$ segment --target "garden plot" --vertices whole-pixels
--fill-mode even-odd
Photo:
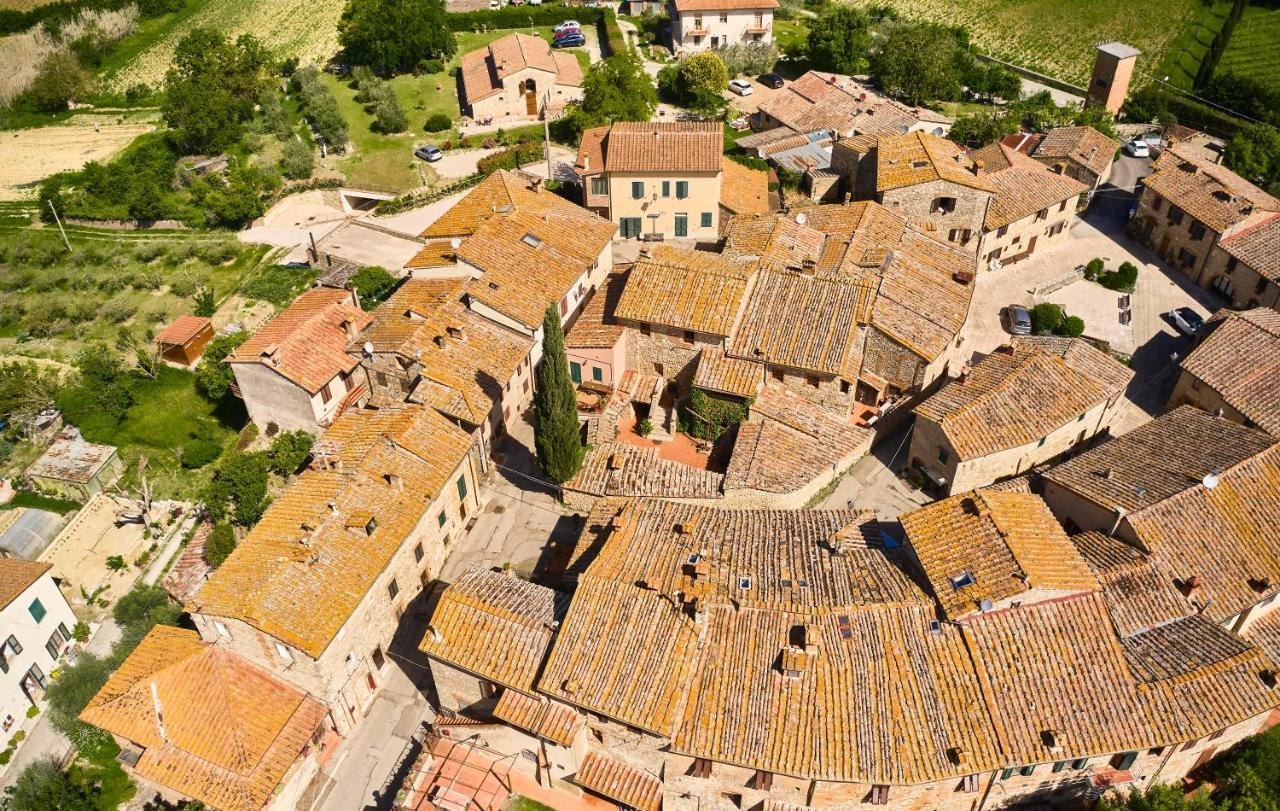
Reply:
[[[13,131],[0,138],[0,200],[12,200],[34,197],[38,181],[54,173],[79,169],[90,161],[103,161],[122,149],[135,138],[154,129],[156,124],[144,119],[120,120],[116,117],[77,115],[60,125]]]

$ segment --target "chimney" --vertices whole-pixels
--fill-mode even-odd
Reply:
[[[397,473],[386,473],[383,478],[390,487],[397,491],[403,491],[404,488],[402,479]]]
[[[540,193],[542,190],[542,178],[536,177],[531,179],[531,186],[534,192]]]
[[[1198,575],[1191,575],[1183,580],[1179,587],[1181,591],[1188,601],[1195,603],[1201,589],[1201,582]]]
[[[442,349],[446,349],[448,346],[448,337],[444,335],[437,335],[433,339],[438,348]]]
[[[454,326],[449,326],[446,330],[449,337],[460,341],[465,341],[465,333],[462,328]]]
[[[582,169],[584,173],[590,173],[590,158],[588,155],[584,155],[582,161]]]
[[[972,164],[972,172],[975,176],[979,176],[984,167],[984,161],[980,159],[975,159]]]
[[[355,323],[353,318],[349,316],[341,320],[341,326],[345,333],[348,340],[353,342],[357,336],[357,331],[355,327]]]
[[[1126,512],[1123,507],[1116,506],[1115,511],[1115,519],[1108,533],[1109,536],[1114,536],[1121,522],[1126,515]]]
[[[802,259],[801,270],[802,275],[810,277],[816,276],[816,260],[809,258]]]

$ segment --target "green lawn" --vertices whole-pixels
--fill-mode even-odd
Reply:
[[[1280,86],[1280,62],[1277,58],[1277,48],[1280,44],[1280,4],[1248,6],[1232,33],[1231,39],[1217,68],[1219,74],[1229,71],[1244,76],[1252,76],[1269,82],[1273,87]]]
[[[83,748],[78,753],[78,758],[69,771],[72,782],[87,787],[94,787],[91,791],[95,804],[100,811],[114,811],[122,804],[133,798],[137,788],[115,757],[121,749],[109,735],[101,734],[92,737],[102,740],[100,744]]]
[[[944,115],[954,119],[960,116],[980,112],[989,111],[993,109],[992,105],[965,101],[967,102],[941,102],[932,106]]]

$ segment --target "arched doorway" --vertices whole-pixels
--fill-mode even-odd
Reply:
[[[522,91],[524,95],[526,106],[526,114],[530,116],[536,116],[538,111],[537,102],[536,82],[532,79],[526,79],[521,84]]]

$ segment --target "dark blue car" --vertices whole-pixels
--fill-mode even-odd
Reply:
[[[571,47],[579,47],[585,45],[586,40],[584,35],[579,32],[573,32],[562,35],[557,35],[552,42],[552,47],[560,48]]]

